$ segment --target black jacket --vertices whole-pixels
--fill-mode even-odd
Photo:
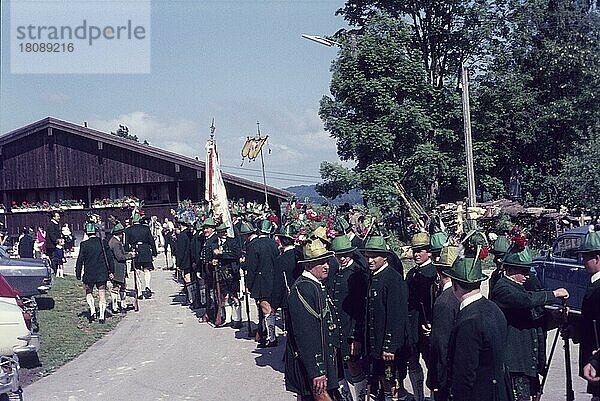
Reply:
[[[192,265],[191,254],[191,247],[192,235],[189,228],[184,228],[177,236],[175,243],[175,248],[176,264],[179,269],[188,271],[191,270]]]
[[[126,228],[125,233],[125,250],[128,251],[135,250],[137,253],[134,260],[137,263],[147,264],[152,263],[152,257],[157,255],[157,251],[153,236],[148,226],[140,223],[135,223],[131,226]]]
[[[431,360],[428,372],[428,387],[447,390],[448,388],[447,368],[448,348],[450,340],[450,335],[457,315],[459,310],[459,302],[451,288],[446,288],[436,300],[433,307],[432,330],[430,335],[431,349]]]
[[[534,320],[534,308],[555,303],[556,299],[552,291],[527,291],[524,286],[517,283],[504,276],[500,276],[491,293],[490,299],[496,303],[503,313],[507,321],[508,326],[507,333],[506,363],[508,371],[514,373],[522,373],[532,377],[537,377],[538,373],[544,373],[545,365],[545,353],[544,344],[540,337],[545,336],[542,329],[543,323],[543,315]]]
[[[81,242],[75,270],[77,279],[81,279],[85,284],[104,283],[108,280],[109,272],[114,272],[114,267],[112,260],[109,256],[110,250],[106,242],[97,237],[93,236],[85,241]],[[83,269],[83,278],[82,276]]]
[[[297,263],[297,249],[294,247],[286,250],[277,257],[275,261],[275,274],[283,278],[283,291],[279,298],[278,302],[283,308],[287,308],[287,299],[290,290],[294,283],[301,274],[302,272],[302,266]]]
[[[452,331],[449,346],[449,381],[453,401],[510,401],[510,395],[504,363],[506,348],[507,325],[503,314],[497,305],[485,298],[481,298],[459,311]]]
[[[596,331],[600,337],[600,279],[592,283],[590,283],[588,287],[582,303],[582,314],[579,327],[580,349],[579,359],[580,363],[580,376],[583,376],[583,368],[587,363],[592,353],[597,347],[594,330],[593,321],[596,320]]]
[[[335,357],[336,353],[337,330],[333,320],[332,306],[328,303],[326,290],[324,286],[312,279],[301,275],[291,289],[288,301],[290,321],[288,338],[286,342],[285,365],[285,384],[288,391],[307,396],[311,394],[312,379],[323,375],[327,376],[327,386],[330,391],[339,387]]]
[[[247,243],[246,256],[247,278],[247,286],[250,290],[252,298],[257,299],[266,299],[273,302],[272,298],[274,289],[279,285],[283,285],[283,283],[275,283],[276,277],[274,268],[275,260],[279,255],[279,251],[277,243],[267,236],[262,236],[253,239]]]
[[[33,237],[29,234],[24,234],[22,238],[19,240],[18,249],[18,253],[20,258],[33,258],[33,252],[34,242]]]
[[[366,351],[370,357],[381,360],[383,352],[395,353],[405,345],[405,337],[407,317],[407,301],[408,293],[406,285],[400,274],[388,265],[376,274],[370,274],[368,287],[365,326],[365,337]]]
[[[45,244],[46,250],[46,254],[52,257],[52,254],[57,245],[58,239],[62,237],[62,233],[59,224],[51,220],[46,229],[46,240]]]
[[[336,323],[339,329],[339,346],[343,357],[350,357],[350,343],[353,339],[360,342],[363,341],[365,303],[367,293],[368,281],[368,277],[363,268],[354,261],[351,265],[345,268],[340,268],[333,278],[333,285],[330,291],[330,297],[335,308],[335,317]]]
[[[112,259],[113,266],[114,280],[120,283],[125,283],[127,272],[126,274],[127,266],[126,261],[134,258],[133,254],[125,252],[123,244],[117,236],[112,236],[109,241],[108,244],[110,251],[107,255]]]
[[[432,322],[432,310],[435,299],[436,287],[437,271],[432,262],[427,264],[413,267],[406,275],[406,283],[408,287],[408,329],[407,331],[409,344],[413,345],[417,343],[421,334],[420,326]]]

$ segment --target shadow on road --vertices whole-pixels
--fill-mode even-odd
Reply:
[[[252,350],[253,354],[259,354],[255,359],[256,365],[262,367],[268,366],[277,372],[284,373],[284,353],[286,340],[286,336],[279,336],[278,341],[279,343],[277,347],[273,348],[268,348],[260,349],[258,348],[253,351]]]

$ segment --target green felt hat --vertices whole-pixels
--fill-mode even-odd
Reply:
[[[287,225],[280,227],[280,232],[276,235],[280,237],[285,237],[290,239],[295,240],[295,238],[297,233],[295,227],[291,224],[287,224]]]
[[[384,236],[374,235],[369,237],[368,237],[363,246],[364,247],[360,250],[364,253],[373,253],[390,254],[392,251],[385,240]]]
[[[453,264],[457,258],[459,252],[458,247],[454,246],[444,246],[440,251],[440,255],[438,259],[433,263],[435,267],[441,270],[445,270],[451,268]]]
[[[508,250],[510,246],[510,242],[507,236],[503,235],[500,235],[494,242],[492,250],[491,248],[491,253],[498,256],[502,256],[505,255]]]
[[[333,255],[333,252],[327,250],[326,246],[321,240],[317,238],[306,242],[306,243],[303,247],[303,260],[297,262],[300,263],[304,263],[322,260],[327,259]]]
[[[273,225],[271,221],[267,219],[262,219],[259,225],[259,232],[263,234],[271,234],[273,230]]]
[[[216,227],[217,225],[213,217],[207,217],[202,223],[202,228],[209,227]]]
[[[430,240],[430,248],[431,252],[440,252],[444,246],[445,246],[448,241],[448,234],[444,232],[437,232],[433,234],[432,233]]]
[[[89,222],[85,224],[84,230],[86,234],[95,234],[96,232],[96,225],[93,223]]]
[[[124,226],[120,223],[117,223],[112,229],[111,233],[114,235],[117,235],[121,233],[125,230]]]
[[[240,226],[240,234],[244,235],[254,233],[256,230],[249,222],[245,221],[243,221]]]
[[[139,222],[142,216],[142,213],[141,215],[137,209],[133,214],[132,218],[132,222],[135,223]]]
[[[351,228],[350,224],[348,222],[345,218],[339,217],[335,220],[334,228],[338,233],[343,234],[347,232],[347,230]]]
[[[532,253],[529,247],[526,245],[523,247],[519,247],[517,244],[513,243],[508,249],[501,261],[502,264],[517,267],[528,269],[532,266]]]
[[[228,226],[224,223],[219,224],[216,228],[216,231],[226,231],[228,230]]]
[[[465,283],[476,283],[484,281],[489,277],[482,273],[482,267],[481,260],[469,257],[456,259],[451,268],[444,271],[444,274],[450,277],[454,280]]]
[[[587,253],[600,252],[600,232],[590,232],[587,236],[582,247],[578,252],[581,253]]]
[[[353,247],[349,238],[345,235],[341,235],[336,237],[332,240],[330,248],[336,255],[340,255],[350,253],[356,250],[356,247]]]
[[[415,250],[428,249],[430,249],[430,237],[428,233],[424,232],[419,232],[414,235],[413,236],[411,240],[411,248]]]

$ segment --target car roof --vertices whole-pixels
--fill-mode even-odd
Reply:
[[[572,234],[585,235],[589,233],[591,231],[589,230],[590,226],[589,225],[585,225],[572,229],[568,230],[562,233],[561,236]]]

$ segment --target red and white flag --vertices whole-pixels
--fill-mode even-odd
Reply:
[[[222,177],[216,143],[213,139],[209,139],[206,145],[205,200],[208,201],[215,217],[221,216],[223,221],[228,227],[228,237],[234,237],[233,225],[229,209],[227,193]]]

